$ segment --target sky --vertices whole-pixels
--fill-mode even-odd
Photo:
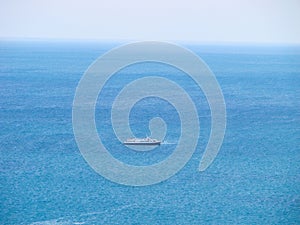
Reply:
[[[170,41],[215,42],[277,43],[300,44],[300,0],[179,0],[153,0],[149,1],[137,0],[80,0],[0,0],[0,38],[21,38],[64,39],[114,40],[147,40]]]

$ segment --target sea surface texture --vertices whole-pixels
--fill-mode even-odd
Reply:
[[[214,73],[222,89],[226,105],[227,121],[226,133],[219,153],[208,169],[203,172],[198,171],[199,163],[209,138],[211,127],[211,118],[209,105],[202,91],[184,72],[170,66],[153,62],[146,62],[124,68],[113,75],[99,94],[95,112],[97,130],[103,143],[114,157],[128,164],[145,166],[160,162],[172,154],[180,135],[180,117],[173,105],[162,99],[154,96],[138,101],[132,109],[129,120],[131,129],[135,136],[140,137],[150,136],[149,121],[155,117],[161,117],[165,122],[167,129],[162,145],[149,152],[138,152],[123,146],[115,135],[112,127],[110,111],[114,100],[120,90],[131,81],[151,75],[172,79],[188,93],[196,106],[200,123],[200,133],[196,150],[190,160],[176,175],[158,184],[141,187],[126,186],[109,181],[95,172],[84,159],[76,143],[72,126],[72,105],[77,85],[89,65],[101,55],[119,44],[112,43],[0,41],[0,224],[300,224],[300,46],[216,46],[184,45],[202,58]]]

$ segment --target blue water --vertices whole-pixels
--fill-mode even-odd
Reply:
[[[180,133],[179,119],[172,105],[159,99],[153,98],[139,102],[133,110],[130,119],[133,131],[138,136],[148,135],[147,121],[154,116],[163,116],[168,126],[166,139],[170,145],[163,145],[164,151],[155,151],[147,153],[139,153],[125,149],[127,155],[115,150],[121,146],[110,128],[108,111],[114,95],[122,85],[131,80],[147,75],[149,71],[166,76],[178,73],[177,82],[189,92],[193,99],[198,99],[196,104],[200,117],[201,131],[197,148],[192,158],[180,172],[166,181],[155,185],[143,187],[129,187],[110,182],[93,171],[82,157],[75,141],[72,128],[72,104],[77,84],[87,67],[99,56],[118,44],[112,43],[90,43],[1,41],[0,47],[0,224],[188,224],[300,224],[300,46],[186,46],[204,59],[216,76],[224,94],[227,112],[227,126],[225,138],[219,154],[211,166],[206,171],[199,173],[197,169],[208,139],[210,130],[210,114],[208,105],[202,92],[195,88],[192,82],[168,66],[147,63],[119,72],[133,75],[122,78],[117,74],[109,81],[105,96],[98,99],[96,114],[97,129],[114,156],[128,163],[144,165],[157,162],[170,155]],[[143,112],[144,120],[138,120]]]

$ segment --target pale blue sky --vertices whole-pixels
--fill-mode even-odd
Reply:
[[[69,0],[22,0],[0,0],[0,38],[44,38],[73,39],[126,40],[154,40],[177,41],[216,42],[240,42],[285,43],[300,43],[300,0],[294,0],[218,0],[210,0],[206,1],[200,0],[175,0],[171,1],[155,0],[148,1],[130,0],[121,1],[113,0],[87,0],[83,1]]]

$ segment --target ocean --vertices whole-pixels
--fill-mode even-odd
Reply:
[[[121,43],[110,42],[40,41],[2,41],[0,43],[0,212],[0,224],[300,224],[300,47],[289,45],[207,45],[181,44],[201,57],[214,73],[223,93],[226,106],[226,130],[224,140],[218,155],[206,171],[199,172],[198,167],[210,134],[211,124],[210,108],[205,96],[183,72],[166,65],[152,62],[147,62],[132,66],[119,71],[108,81],[97,101],[95,117],[98,134],[114,157],[126,163],[141,166],[150,165],[159,162],[172,154],[180,134],[180,119],[174,107],[166,101],[153,97],[139,101],[132,110],[130,120],[132,132],[138,137],[151,135],[148,125],[149,120],[154,117],[161,117],[168,126],[164,142],[158,149],[147,152],[140,152],[129,150],[117,139],[113,131],[109,113],[115,97],[122,87],[135,79],[153,75],[171,79],[185,89],[195,103],[200,120],[200,132],[196,150],[186,165],[172,177],[157,184],[139,187],[122,185],[108,180],[96,173],[83,158],[74,137],[72,123],[72,106],[77,85],[90,64],[100,56]]]

